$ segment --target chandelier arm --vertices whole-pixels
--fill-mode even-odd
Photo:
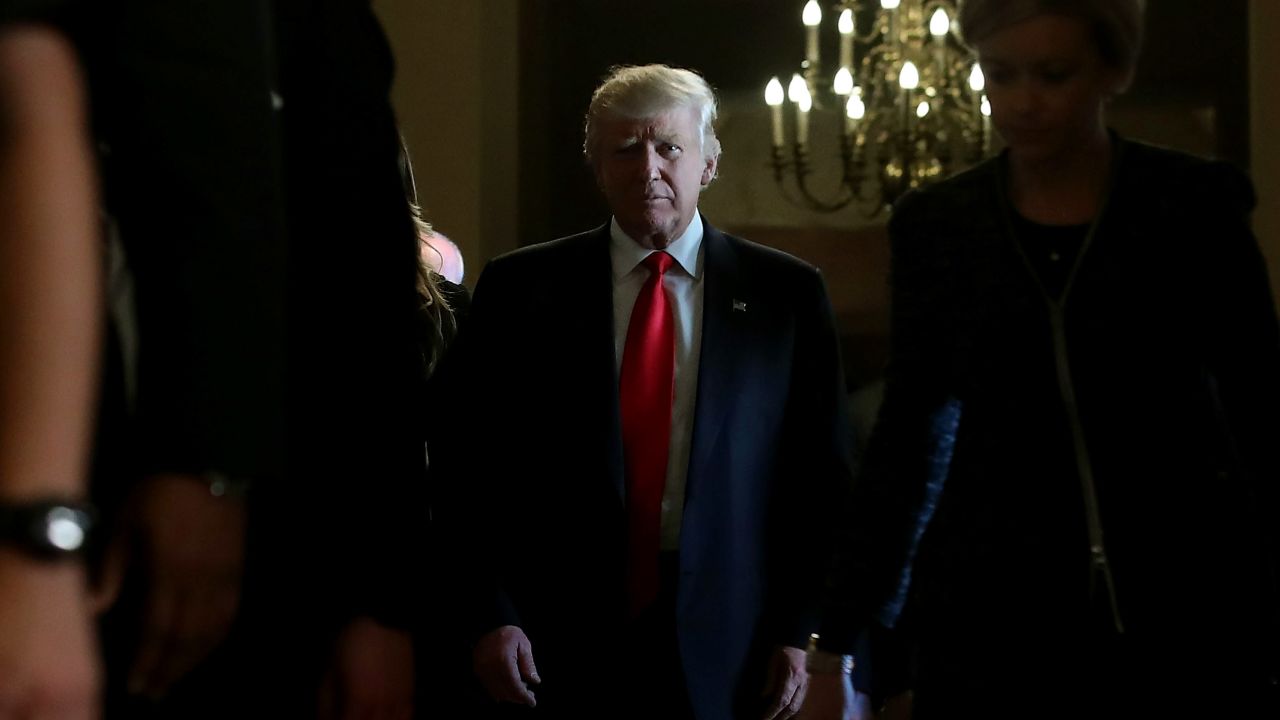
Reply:
[[[841,186],[842,192],[834,199],[828,200],[820,199],[809,189],[803,175],[797,175],[796,182],[799,189],[813,210],[828,213],[835,212],[849,205],[857,196],[850,188],[847,182],[842,182]]]
[[[841,197],[831,200],[823,200],[816,197],[808,190],[806,186],[797,180],[796,186],[799,191],[799,195],[789,192],[785,182],[779,182],[780,193],[784,199],[793,206],[817,212],[830,213],[838,211],[849,205],[854,200],[859,198],[847,189]]]
[[[871,49],[864,58],[863,65],[869,65],[874,68],[875,64],[872,60],[878,56],[890,56],[896,54],[896,50],[892,47],[888,47],[882,44]]]
[[[869,220],[874,219],[884,213],[887,207],[891,207],[887,203],[881,202],[864,202],[859,204],[859,209],[862,217]],[[861,200],[867,200],[864,198],[858,198]]]
[[[876,38],[882,34],[877,28],[878,24],[878,17],[877,22],[872,24],[872,29],[862,36],[854,32],[853,37],[855,43],[866,44],[870,44]]]

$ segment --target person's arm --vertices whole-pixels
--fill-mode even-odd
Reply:
[[[947,393],[946,336],[950,331],[945,313],[945,259],[938,255],[944,250],[933,245],[926,222],[930,209],[913,194],[899,204],[890,223],[891,260],[890,279],[891,320],[890,361],[886,371],[886,394],[870,441],[858,471],[841,531],[818,644],[820,649],[841,654],[853,653],[858,633],[866,629],[875,615],[901,593],[904,569],[910,561],[922,519],[928,511],[931,487],[943,478],[950,461],[949,451],[960,412],[959,403]]]
[[[516,311],[510,298],[519,298],[519,276],[499,260],[490,263],[481,274],[465,325],[433,380],[438,406],[449,408],[450,422],[434,424],[431,440],[432,483],[436,491],[432,509],[439,528],[437,536],[450,542],[437,548],[447,581],[458,598],[456,609],[467,633],[474,641],[473,668],[493,700],[534,705],[532,687],[540,682],[534,663],[531,643],[521,628],[521,620],[502,584],[500,555],[513,549],[496,546],[494,526],[505,513],[502,485],[515,470],[508,455],[479,445],[482,439],[502,436],[515,429],[496,429],[493,424],[502,422],[502,406],[513,401],[512,386],[505,383],[520,381],[509,366]]]
[[[888,604],[901,601],[904,568],[909,564],[921,525],[928,512],[931,486],[935,487],[949,463],[949,447],[961,409],[945,390],[945,323],[940,319],[942,302],[936,293],[945,286],[936,247],[930,248],[924,208],[917,195],[909,195],[896,207],[889,229],[891,248],[891,345],[884,402],[842,517],[813,665],[829,669],[813,675],[805,716],[814,720],[833,720],[859,705],[847,673],[840,669],[842,657],[854,654],[859,633],[867,629],[878,612]]]
[[[0,468],[0,504],[19,504],[43,499],[76,500],[84,498],[101,313],[99,245],[96,238],[94,186],[81,77],[72,46],[52,28],[32,24],[0,30]],[[0,718],[95,718],[99,676],[82,567],[66,562],[37,561],[14,547],[0,546]]]
[[[797,714],[807,691],[806,651],[811,634],[817,630],[822,590],[831,559],[833,531],[838,519],[834,511],[851,485],[852,440],[845,401],[846,391],[834,316],[823,280],[815,270],[797,279],[793,291],[797,297],[795,336],[788,400],[779,444],[777,493],[771,503],[780,526],[770,549],[770,563],[785,570],[779,583],[767,589],[765,618],[775,644],[764,690],[766,720],[784,720]]]
[[[789,569],[786,587],[770,588],[768,611],[777,644],[804,649],[819,623],[821,598],[830,563],[838,506],[851,487],[853,448],[846,402],[847,393],[833,311],[821,276],[814,272],[797,291],[803,299],[797,313],[794,356],[789,383],[790,391],[780,446],[777,505],[782,525],[787,528],[772,552]]]
[[[1208,283],[1199,324],[1206,330],[1205,347],[1224,413],[1245,477],[1249,483],[1259,532],[1263,535],[1273,578],[1280,569],[1280,464],[1274,449],[1280,430],[1280,330],[1265,261],[1247,221],[1254,204],[1254,194],[1247,177],[1227,165],[1213,164],[1208,169],[1196,197],[1209,212],[1204,226],[1195,230],[1205,242],[1206,254],[1196,260]],[[1277,627],[1272,629],[1280,632],[1280,609],[1276,610]]]
[[[360,616],[348,622],[339,633],[330,666],[320,688],[318,716],[320,720],[348,720],[354,718],[369,720],[407,720],[414,717],[414,677],[415,669],[413,640],[408,631],[384,625],[367,616]]]

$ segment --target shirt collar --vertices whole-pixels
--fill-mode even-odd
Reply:
[[[664,249],[688,275],[696,279],[701,277],[702,270],[700,249],[704,233],[703,219],[697,210],[684,233]],[[611,261],[615,282],[632,272],[649,255],[655,251],[636,242],[622,230],[615,217],[610,224]]]

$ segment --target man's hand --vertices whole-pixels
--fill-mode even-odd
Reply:
[[[200,477],[173,474],[148,477],[138,488],[122,530],[108,551],[103,587],[117,588],[128,560],[137,561],[146,596],[140,644],[129,675],[129,691],[159,698],[178,680],[205,659],[226,637],[239,607],[247,516],[241,499],[212,496],[206,482]]]
[[[790,647],[778,647],[771,659],[766,686],[762,695],[769,703],[763,716],[765,720],[788,720],[796,716],[804,701],[808,686],[809,678],[806,668],[806,653],[802,649]]]
[[[869,697],[865,694],[857,692],[853,687],[850,676],[842,672],[824,672],[811,674],[808,694],[803,706],[800,717],[804,720],[870,720],[874,717]]]
[[[530,643],[524,632],[519,627],[507,625],[496,629],[481,638],[473,652],[473,668],[491,698],[496,701],[536,706],[536,702],[531,686],[539,684],[540,680],[534,662]]]
[[[93,638],[82,567],[70,564],[48,565],[39,563],[8,549],[0,549],[0,720],[92,720],[98,716],[100,674],[96,645]]]
[[[414,662],[412,640],[408,633],[388,628],[368,618],[358,618],[349,624],[338,637],[333,663],[321,691],[321,719],[326,720],[410,720],[413,716]]]

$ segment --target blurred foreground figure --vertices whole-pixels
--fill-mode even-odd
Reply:
[[[102,299],[93,174],[82,77],[72,45],[28,4],[0,2],[0,720],[88,720],[99,716],[99,673],[83,564],[76,558],[90,524],[85,501]]]
[[[407,632],[415,605],[406,569],[424,552],[413,547],[426,514],[419,496],[424,472],[418,400],[423,367],[422,322],[417,286],[417,242],[397,169],[397,134],[387,98],[392,72],[391,56],[367,1],[358,0],[219,1],[135,0],[77,4],[72,19],[90,77],[106,204],[116,224],[134,284],[128,458],[101,477],[97,491],[113,520],[103,576],[104,595],[119,597],[104,623],[110,715],[131,718],[315,717],[406,717],[412,710],[412,646]]]

